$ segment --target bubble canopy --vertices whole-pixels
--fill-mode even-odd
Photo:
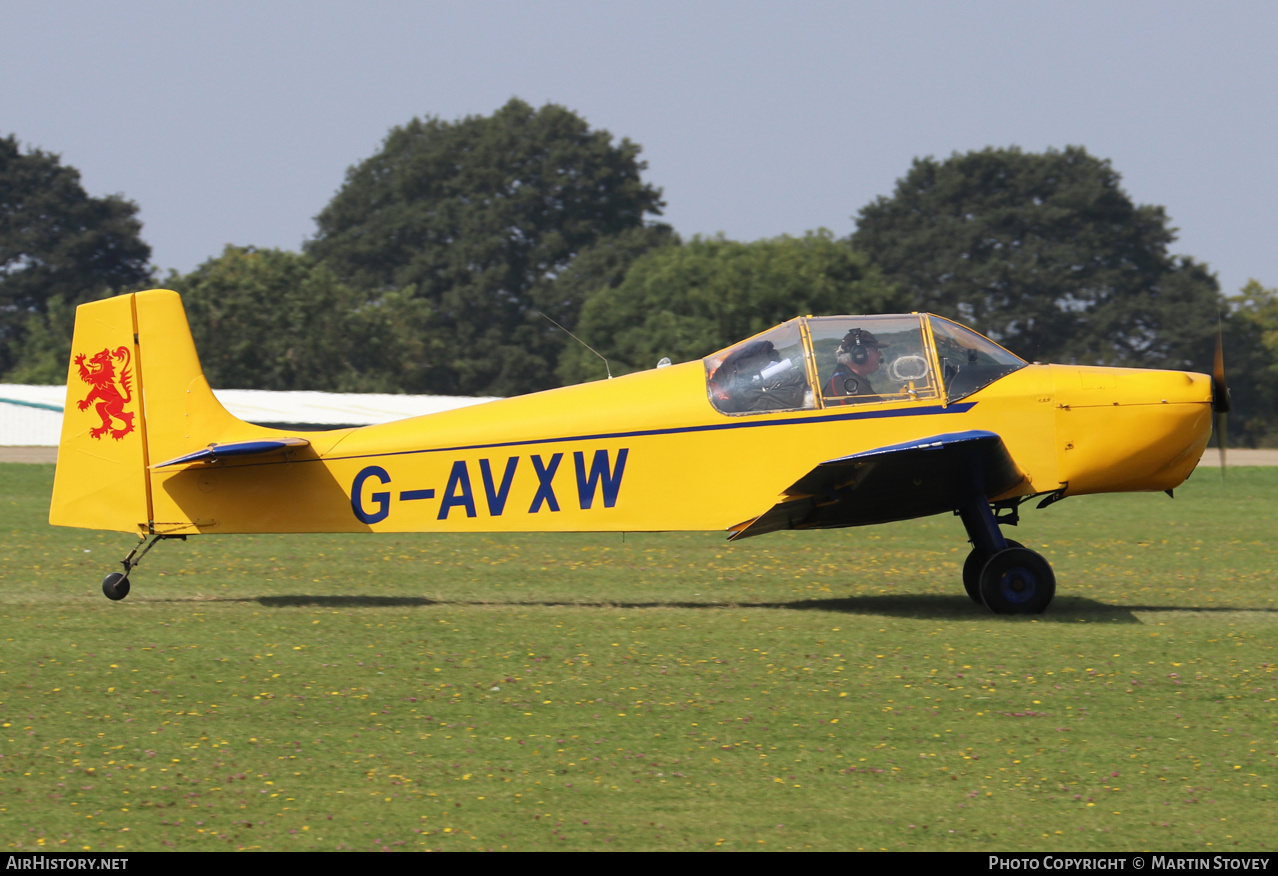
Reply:
[[[708,397],[715,408],[728,416],[782,411],[798,411],[846,405],[867,405],[922,401],[956,401],[1027,365],[1025,361],[977,333],[942,317],[918,313],[897,315],[804,317],[792,320],[704,358]]]

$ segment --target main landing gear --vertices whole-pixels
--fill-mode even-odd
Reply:
[[[129,580],[129,575],[134,567],[138,565],[143,557],[157,543],[162,540],[174,538],[185,540],[185,535],[156,534],[151,536],[149,540],[145,538],[121,561],[124,568],[123,572],[114,572],[106,575],[102,582],[102,591],[107,598],[114,601],[123,600],[129,593],[131,588]]]
[[[1018,542],[1004,538],[999,528],[999,521],[983,496],[958,510],[974,548],[964,562],[963,581],[969,597],[995,614],[1039,614],[1046,610],[1055,595],[1055,577],[1050,565],[1040,554],[1026,548]],[[1014,508],[1007,522],[1016,522]]]

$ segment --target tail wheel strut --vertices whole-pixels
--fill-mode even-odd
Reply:
[[[186,535],[170,534],[156,534],[144,538],[121,562],[124,568],[124,572],[114,572],[107,575],[102,582],[102,589],[105,596],[110,600],[117,601],[124,599],[130,592],[129,574],[140,562],[143,557],[160,541],[168,539],[175,539],[186,540]]]

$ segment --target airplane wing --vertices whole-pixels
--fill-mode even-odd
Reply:
[[[988,498],[1004,493],[1023,481],[1026,476],[1013,461],[998,433],[975,430],[938,435],[900,444],[882,447],[823,462],[784,491],[782,500],[758,518],[731,527],[730,541],[784,529],[835,528],[889,522],[954,511],[976,492]]]
[[[278,438],[219,444],[211,444],[207,448],[150,466],[153,469],[198,462],[212,462],[224,458],[262,456],[295,448],[309,446],[309,440],[296,437]]]

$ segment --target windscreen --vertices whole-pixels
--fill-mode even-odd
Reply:
[[[940,317],[929,316],[946,393],[949,400],[953,401],[974,393],[1004,376],[1025,367],[1028,363],[976,332]]]

